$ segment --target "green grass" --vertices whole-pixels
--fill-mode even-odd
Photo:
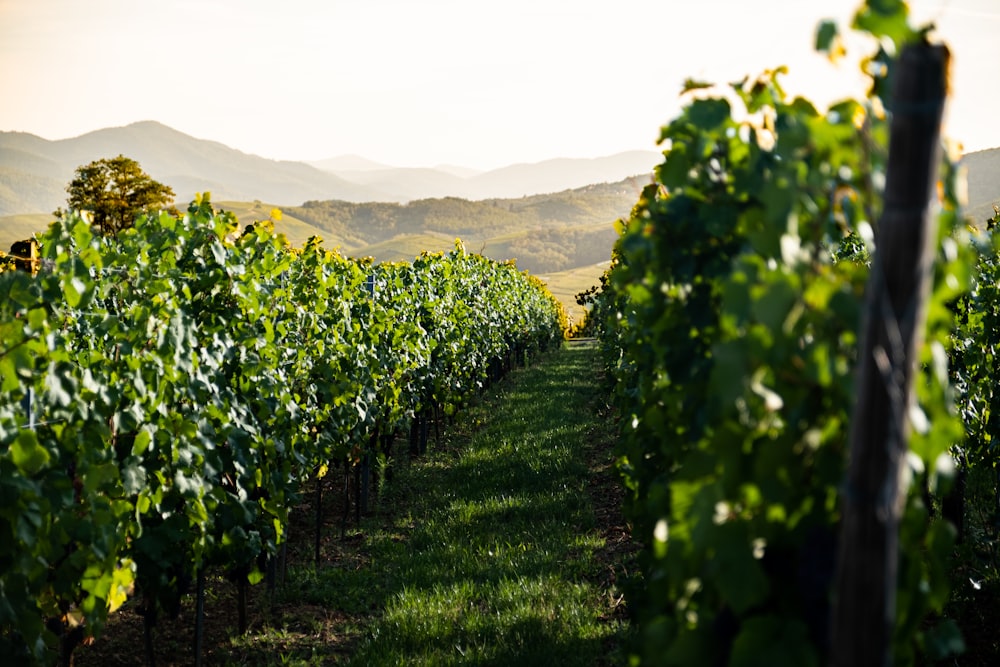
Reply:
[[[591,665],[608,663],[608,643],[614,644],[625,629],[619,624],[607,622],[608,598],[595,583],[599,577],[601,540],[587,492],[590,435],[596,416],[588,409],[592,393],[592,350],[568,349],[540,367],[521,372],[494,397],[467,417],[475,431],[455,438],[411,472],[405,501],[411,509],[396,521],[395,531],[374,536],[371,542],[374,578],[387,583],[383,612],[374,621],[350,663],[361,665],[439,664],[460,665]]]

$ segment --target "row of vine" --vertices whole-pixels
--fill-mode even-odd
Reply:
[[[854,27],[874,37],[875,53],[861,63],[872,85],[865,99],[843,101],[820,113],[809,100],[788,97],[773,70],[724,88],[688,81],[684,110],[661,131],[665,158],[628,219],[622,221],[611,268],[598,289],[583,295],[601,340],[623,426],[619,457],[634,534],[642,543],[642,583],[629,596],[640,629],[634,659],[650,665],[819,665],[830,649],[830,617],[841,498],[853,401],[863,294],[876,242],[888,147],[888,85],[896,52],[926,32],[910,28],[905,2],[866,2],[855,16]],[[911,664],[920,655],[938,658],[958,650],[962,642],[953,623],[930,623],[949,601],[947,567],[956,527],[933,512],[926,499],[943,490],[953,470],[951,453],[964,437],[948,366],[954,342],[956,304],[968,293],[978,242],[960,221],[957,162],[946,153],[942,157],[935,270],[916,386],[907,501],[901,532],[894,654],[898,664]],[[832,57],[841,55],[841,36],[829,21],[818,29],[817,47]],[[993,368],[966,354],[985,379]]]
[[[450,254],[423,254],[411,263],[380,264],[343,257],[314,240],[294,250],[264,222],[240,229],[233,215],[214,210],[207,197],[196,199],[185,215],[149,214],[115,237],[94,236],[88,222],[73,212],[60,217],[40,239],[42,267],[36,276],[16,271],[0,274],[0,655],[48,664],[85,635],[99,634],[109,614],[134,593],[141,595],[147,615],[176,608],[190,578],[216,565],[253,582],[262,579],[262,563],[284,540],[290,511],[307,480],[324,475],[330,466],[357,464],[378,440],[431,408],[450,414],[481,387],[498,358],[548,349],[561,340],[566,323],[562,309],[540,282],[508,264],[465,253],[459,242]]]

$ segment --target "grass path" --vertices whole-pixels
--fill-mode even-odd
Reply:
[[[446,443],[391,490],[386,501],[410,508],[395,518],[394,530],[372,537],[373,575],[381,578],[386,591],[384,612],[376,617],[350,662],[360,665],[435,664],[468,665],[579,665],[614,664],[625,627],[620,608],[620,593],[614,588],[607,532],[594,509],[618,498],[607,485],[595,484],[594,475],[610,476],[610,469],[594,470],[596,463],[610,460],[608,426],[596,409],[597,377],[592,348],[573,346],[533,368],[518,371],[487,401],[471,410]],[[396,489],[403,489],[404,500],[390,498]]]
[[[460,414],[421,458],[407,461],[405,443],[398,444],[393,479],[385,483],[368,516],[341,536],[342,501],[333,478],[325,498],[321,564],[313,564],[314,514],[308,492],[290,532],[289,572],[275,599],[269,599],[262,585],[251,588],[250,632],[236,635],[235,588],[220,575],[210,580],[206,610],[205,665],[510,665],[581,666],[625,664],[623,645],[629,634],[620,584],[636,553],[621,516],[621,494],[612,465],[613,426],[602,405],[595,349],[573,344],[529,368],[518,369]],[[141,620],[127,611],[117,614],[104,638],[78,652],[78,665],[122,666],[140,664]],[[157,664],[191,664],[192,601],[188,600],[179,618],[157,624]]]

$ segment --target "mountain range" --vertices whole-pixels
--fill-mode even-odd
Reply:
[[[469,199],[510,198],[575,188],[594,183],[609,182],[651,172],[662,156],[654,151],[632,151],[595,159],[557,159],[531,164],[520,164],[483,172],[455,166],[428,168],[399,168],[375,163],[358,156],[343,156],[310,163],[273,160],[242,152],[217,142],[194,138],[155,121],[143,121],[120,127],[102,129],[73,138],[52,141],[23,132],[0,132],[0,215],[50,213],[66,203],[66,188],[77,168],[98,159],[124,155],[138,162],[153,179],[172,187],[179,203],[190,201],[197,192],[210,192],[214,200],[267,201],[283,206],[295,206],[311,200],[338,200],[352,202],[405,202],[417,199],[451,196]]]

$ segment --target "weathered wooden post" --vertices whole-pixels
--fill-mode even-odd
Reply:
[[[949,56],[947,47],[919,44],[905,48],[896,62],[891,107],[892,116],[884,207],[876,235],[876,250],[869,284],[855,409],[852,416],[849,465],[842,501],[843,511],[835,585],[830,659],[834,667],[886,667],[892,664],[891,646],[895,620],[899,524],[907,490],[900,485],[908,447],[907,414],[911,399],[911,384],[925,312],[937,228],[930,219],[929,208],[935,186],[939,152],[940,128],[947,87]]]
[[[15,266],[17,270],[28,272],[33,275],[37,273],[38,267],[40,260],[38,256],[38,243],[32,238],[13,243],[11,247],[11,254],[15,260]]]

